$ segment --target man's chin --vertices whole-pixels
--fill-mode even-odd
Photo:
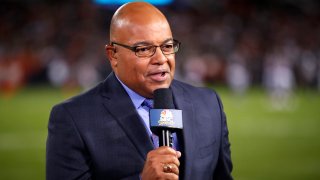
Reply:
[[[172,81],[170,80],[168,80],[164,82],[159,83],[161,82],[150,82],[150,81],[144,85],[148,85],[146,86],[145,86],[148,90],[146,91],[150,92],[147,94],[153,94],[153,93],[156,89],[165,88],[169,88],[170,85]]]
[[[164,88],[169,88],[169,87],[171,83],[171,81],[163,83],[156,83],[152,85],[152,87],[153,91],[157,89]]]

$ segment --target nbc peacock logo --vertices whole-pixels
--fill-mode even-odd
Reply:
[[[161,111],[160,116],[160,120],[158,122],[159,126],[172,126],[174,125],[173,116],[172,112],[170,110],[166,109],[165,109]]]

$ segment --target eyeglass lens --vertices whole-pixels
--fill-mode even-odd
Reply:
[[[135,51],[136,55],[141,57],[144,56],[151,56],[155,53],[156,49],[159,46],[150,45],[148,46],[140,46],[136,47]],[[179,48],[179,43],[175,42],[171,43],[169,43],[161,45],[160,48],[163,53],[167,55],[172,54],[177,52]]]

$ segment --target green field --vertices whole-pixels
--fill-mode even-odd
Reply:
[[[274,109],[270,106],[270,102],[263,91],[258,89],[251,90],[248,94],[242,97],[233,96],[227,89],[219,88],[216,90],[219,92],[224,103],[229,125],[232,155],[234,166],[233,176],[238,180],[271,180],[275,179],[284,180],[320,180],[320,92],[301,90],[297,91],[294,97],[290,102],[289,107],[283,110],[278,110]],[[51,107],[55,104],[71,95],[67,95],[56,89],[48,87],[28,87],[18,93],[16,96],[9,99],[0,97],[0,179],[7,180],[38,180],[45,179],[45,144],[47,132],[46,128]]]

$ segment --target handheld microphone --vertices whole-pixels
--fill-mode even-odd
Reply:
[[[173,145],[173,140],[172,132],[174,132],[179,129],[183,129],[182,120],[182,110],[175,109],[173,102],[172,92],[171,89],[167,88],[162,88],[154,91],[154,109],[150,109],[150,125],[151,131],[155,134],[159,136],[159,146],[167,146],[172,147]]]

